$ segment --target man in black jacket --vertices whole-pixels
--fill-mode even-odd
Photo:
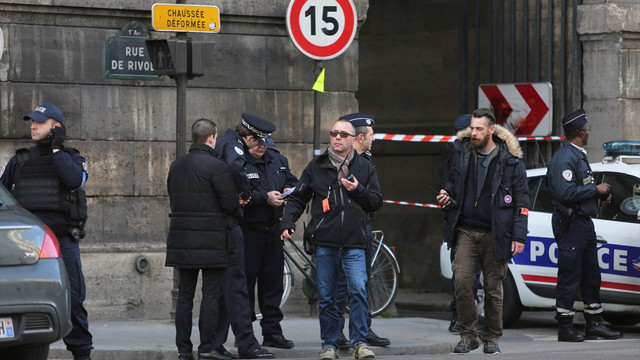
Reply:
[[[446,182],[436,199],[446,208],[446,219],[444,238],[454,253],[453,268],[455,279],[455,289],[461,340],[454,348],[455,353],[466,353],[479,347],[477,336],[478,317],[473,290],[478,264],[484,275],[485,315],[483,337],[484,345],[483,352],[490,354],[499,353],[498,338],[502,336],[502,281],[506,274],[509,259],[523,251],[526,240],[528,216],[528,188],[525,166],[521,159],[522,153],[517,140],[509,131],[495,123],[495,118],[491,110],[481,108],[473,112],[470,127],[457,134],[458,139],[455,143]]]
[[[239,223],[240,217],[239,203],[229,166],[219,158],[214,150],[217,134],[216,124],[207,119],[198,119],[192,126],[192,144],[187,154],[175,160],[170,167],[167,182],[171,211],[171,219],[169,233],[167,239],[167,252],[165,265],[177,268],[179,273],[178,297],[175,316],[176,340],[180,360],[193,360],[191,336],[193,300],[199,272],[202,271],[202,297],[199,322],[200,344],[198,351],[198,359],[225,359],[224,355],[217,352],[214,346],[215,334],[214,327],[219,311],[217,304],[221,295],[224,270],[233,260],[232,255],[236,247],[227,234],[230,226]]]
[[[305,231],[304,235],[315,247],[317,271],[317,286],[319,294],[319,316],[322,344],[321,359],[335,359],[338,339],[340,330],[336,300],[336,281],[339,266],[342,266],[347,278],[351,308],[350,319],[350,340],[354,346],[353,355],[357,358],[370,358],[375,356],[366,343],[368,306],[366,287],[367,279],[365,253],[368,239],[367,228],[370,213],[378,210],[382,204],[382,197],[375,169],[371,163],[359,156],[353,147],[354,127],[348,120],[337,120],[330,131],[330,146],[324,153],[311,161],[302,173],[298,185],[286,205],[282,221],[282,238],[290,238],[295,229],[295,223],[304,211],[307,204],[311,200],[311,220]]]

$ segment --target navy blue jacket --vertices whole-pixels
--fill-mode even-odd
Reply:
[[[499,263],[508,261],[511,257],[511,241],[526,242],[528,218],[528,209],[529,201],[527,177],[524,164],[521,159],[522,152],[516,138],[507,130],[497,124],[493,137],[498,152],[496,165],[491,188],[491,229],[493,236],[495,261]],[[465,184],[473,155],[470,146],[471,129],[465,129],[457,134],[458,139],[453,145],[453,152],[451,158],[451,166],[448,170],[444,188],[456,201],[459,205],[445,207],[446,214],[445,219],[444,238],[450,248],[455,247],[455,228],[459,220],[466,189]]]
[[[549,163],[547,171],[547,181],[548,191],[555,206],[559,202],[568,208],[573,208],[576,215],[588,217],[596,216],[598,212],[598,193],[592,171],[588,162],[587,155],[575,146],[566,140],[556,152]]]
[[[239,195],[243,200],[248,200],[251,195],[251,188],[247,177],[246,166],[248,154],[248,149],[242,138],[233,130],[228,129],[222,137],[218,138],[215,147],[216,151],[229,166],[231,169],[234,184]]]
[[[70,153],[65,151],[59,151],[53,154],[50,144],[37,141],[36,145],[29,148],[29,154],[31,158],[35,158],[47,156],[51,156],[58,174],[60,181],[71,191],[82,187],[88,179],[88,169],[85,158],[74,152]],[[61,211],[56,211],[48,210],[46,211],[33,211],[34,214],[50,228],[55,233],[61,233],[66,232],[72,223],[68,213]],[[15,155],[9,160],[0,177],[0,181],[7,189],[12,190],[19,177],[20,169],[19,162]]]
[[[269,147],[262,158],[256,158],[248,154],[247,173],[251,187],[251,201],[245,206],[242,226],[261,231],[265,231],[280,230],[279,226],[280,218],[285,206],[273,207],[266,202],[268,198],[267,193],[270,191],[278,191],[282,193],[285,188],[294,188],[299,180],[292,174],[286,157],[276,150]]]
[[[332,247],[353,248],[366,248],[369,236],[367,226],[369,219],[368,213],[377,211],[382,205],[382,197],[377,175],[373,164],[356,153],[349,167],[349,172],[355,176],[359,183],[357,188],[349,192],[342,185],[338,179],[338,174],[336,168],[331,162],[327,151],[311,161],[302,173],[296,189],[291,195],[286,205],[281,224],[281,230],[295,228],[295,223],[304,211],[307,203],[311,200],[311,220],[306,229],[306,236],[316,245]],[[329,205],[329,211],[323,211],[323,202],[326,198]]]

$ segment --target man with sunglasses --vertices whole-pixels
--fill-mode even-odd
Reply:
[[[621,332],[611,330],[601,322],[603,310],[600,297],[601,273],[598,261],[596,232],[591,217],[598,215],[598,205],[607,206],[611,198],[611,186],[606,183],[596,184],[584,148],[588,141],[590,129],[588,125],[585,110],[579,109],[565,116],[562,120],[566,140],[550,161],[547,172],[547,181],[548,191],[553,200],[554,210],[552,217],[552,226],[555,239],[558,246],[558,268],[556,292],[556,319],[559,324],[558,341],[578,342],[600,338],[607,339],[616,339],[623,336]],[[584,304],[585,336],[573,330],[573,320],[575,312],[573,306],[579,290]]]
[[[281,238],[290,238],[295,229],[295,223],[305,210],[307,203],[311,200],[311,220],[305,230],[304,238],[314,246],[317,270],[316,278],[319,297],[319,317],[322,345],[320,359],[336,359],[337,343],[340,331],[336,298],[337,292],[336,282],[339,266],[343,269],[347,279],[351,309],[349,327],[349,338],[354,347],[352,354],[356,359],[375,357],[374,353],[369,349],[366,338],[368,333],[367,320],[368,309],[366,288],[367,280],[365,250],[368,241],[367,226],[369,222],[369,213],[377,211],[382,205],[382,197],[376,172],[374,166],[355,151],[353,144],[355,129],[350,121],[343,119],[335,122],[330,132],[330,146],[323,154],[313,159],[304,170],[295,191],[291,194],[284,211],[281,228]]]

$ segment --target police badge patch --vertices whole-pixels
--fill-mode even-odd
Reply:
[[[571,170],[564,170],[562,173],[563,178],[568,181],[571,181],[573,177],[573,174]]]
[[[241,156],[244,154],[243,150],[241,149],[237,146],[235,146],[234,149],[236,152],[237,153]]]

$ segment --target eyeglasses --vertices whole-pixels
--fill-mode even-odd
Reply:
[[[340,138],[345,138],[351,136],[356,136],[354,135],[344,131],[338,131],[332,130],[334,131],[330,131],[330,136],[332,137],[336,137],[339,135],[342,137]]]

